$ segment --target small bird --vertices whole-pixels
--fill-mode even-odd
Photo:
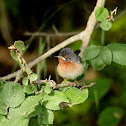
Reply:
[[[77,80],[77,76],[78,77],[83,74],[84,68],[83,64],[81,64],[80,57],[74,53],[74,51],[70,48],[64,48],[60,51],[59,56],[55,56],[58,58],[59,62],[58,66],[57,67],[57,71],[60,77],[61,76],[66,82],[67,83],[69,82],[67,81],[66,80],[66,79],[69,80],[75,80],[73,81],[77,82],[76,78]]]

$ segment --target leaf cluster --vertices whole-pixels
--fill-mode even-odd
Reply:
[[[88,95],[88,91],[87,89],[81,90],[74,87],[69,88],[64,92],[54,90],[53,91],[47,83],[41,87],[42,92],[35,95],[35,94],[38,90],[37,85],[35,85],[28,83],[28,85],[21,85],[18,83],[16,83],[8,81],[8,82],[3,85],[0,90],[1,90],[0,97],[0,125],[13,126],[27,126],[29,123],[30,118],[31,118],[35,117],[37,120],[39,125],[41,126],[51,124],[53,124],[54,118],[54,112],[55,110],[59,110],[62,108],[60,107],[62,104],[64,105],[64,103],[68,105],[74,105],[79,104],[83,102],[87,99]],[[62,106],[63,109],[65,107],[63,106]]]
[[[112,26],[112,22],[108,21],[107,20],[108,15],[109,17],[109,12],[107,8],[102,7],[98,7],[95,12],[96,19],[101,22],[100,25],[100,26],[103,30],[108,31]]]
[[[112,44],[108,44],[107,46],[100,46],[92,45],[86,48],[84,53],[83,57],[85,61],[91,61],[91,65],[92,65],[94,69],[101,70],[107,65],[110,65],[112,61],[119,64],[124,65],[126,65],[126,46],[125,44],[115,43],[110,43]]]

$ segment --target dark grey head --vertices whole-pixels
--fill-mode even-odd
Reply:
[[[70,48],[64,48],[60,51],[59,56],[63,57],[63,60],[74,62],[80,63],[80,57],[76,55],[72,49]]]

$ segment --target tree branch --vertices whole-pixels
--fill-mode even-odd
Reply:
[[[71,85],[68,83],[56,84],[56,82],[52,80],[46,80],[48,79],[44,80],[38,80],[33,82],[34,84],[38,84],[42,85],[40,84],[48,83],[49,84],[51,88],[56,89],[67,87],[71,87],[69,86],[73,87],[78,86],[76,87],[81,86],[80,90],[81,89],[82,91],[82,89],[91,87],[97,83],[93,82],[92,82],[88,85],[87,85],[83,82],[79,81],[78,83],[74,82],[71,82]],[[83,87],[83,85],[84,85],[84,86]]]
[[[84,50],[88,45],[89,44],[92,33],[97,22],[95,15],[95,11],[97,7],[103,7],[105,3],[105,0],[97,0],[97,3],[92,13],[91,14],[87,23],[87,25],[85,29],[85,30],[78,34],[71,37],[59,44],[54,47],[41,56],[37,58],[28,64],[30,68],[37,64],[38,63],[51,55],[64,47],[78,40],[82,40],[83,43],[82,44],[80,55],[82,57]],[[16,74],[20,74],[21,70],[19,70],[15,72],[6,76],[2,77],[0,77],[0,80],[6,80],[14,77],[18,75]]]
[[[52,33],[38,32],[33,32],[35,33],[29,32],[25,32],[24,35],[27,36],[39,36],[52,37],[58,37],[71,36],[79,33],[80,32],[75,32],[61,33]]]
[[[95,7],[88,20],[86,28],[81,34],[81,39],[83,43],[82,42],[81,50],[80,54],[79,54],[82,59],[82,56],[86,47],[87,47],[90,41],[90,39],[94,29],[97,22],[95,15],[95,11],[97,8],[98,7],[103,7],[105,3],[105,0],[97,0],[96,6]]]

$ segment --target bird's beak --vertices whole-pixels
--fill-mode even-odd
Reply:
[[[53,56],[57,58],[63,58],[61,59],[66,60],[64,57],[60,56]]]

